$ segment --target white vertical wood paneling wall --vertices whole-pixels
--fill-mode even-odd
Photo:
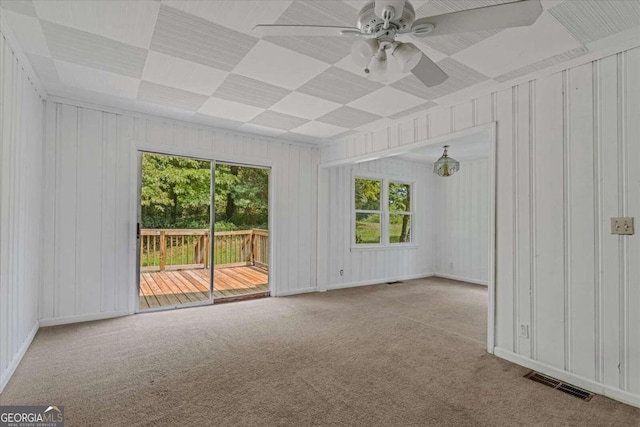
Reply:
[[[640,232],[632,236],[610,235],[610,217],[631,216],[640,220],[640,48],[635,48],[456,105],[397,122],[383,131],[351,136],[322,148],[321,163],[345,159],[447,134],[458,130],[493,121],[497,123],[497,152],[496,287],[497,293],[496,354],[566,379],[600,393],[640,406]],[[529,338],[520,336],[520,325],[529,325]]]
[[[324,189],[320,205],[322,237],[324,244],[320,245],[318,277],[319,287],[331,289],[419,277],[431,274],[433,270],[432,239],[432,207],[428,201],[433,183],[427,165],[394,159],[383,159],[356,164],[330,168],[322,171]],[[414,183],[413,193],[415,212],[413,217],[412,232],[415,247],[389,247],[351,251],[353,211],[352,200],[353,174],[359,172]],[[342,269],[345,275],[339,274]]]
[[[488,190],[488,159],[461,162],[460,172],[444,179],[436,177],[433,195],[429,200],[435,212],[434,242],[435,274],[439,276],[481,284],[488,285],[488,247],[489,243],[488,214],[489,195]]]
[[[2,391],[30,343],[38,328],[38,296],[42,270],[41,257],[43,202],[42,175],[43,153],[43,102],[3,34],[0,32],[0,391]]]
[[[136,149],[143,149],[272,167],[272,236],[274,252],[270,269],[273,295],[283,295],[315,290],[315,271],[318,149],[314,148],[147,116],[83,107],[48,101],[46,105],[45,166],[45,232],[42,242],[45,248],[44,281],[40,303],[41,325],[48,325],[94,319],[133,313],[132,292],[135,287],[135,251],[130,250],[135,241],[135,212],[137,201]]]

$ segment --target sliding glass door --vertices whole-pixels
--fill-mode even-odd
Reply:
[[[233,164],[216,163],[215,172],[215,210],[214,263],[215,268],[214,295],[216,301],[220,302],[269,296],[268,272],[269,260],[269,169]]]
[[[198,305],[212,303],[212,289],[212,243],[211,234],[212,214],[213,161],[144,152],[140,154],[140,171],[138,235],[138,306],[140,311]]]

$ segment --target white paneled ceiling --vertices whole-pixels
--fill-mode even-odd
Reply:
[[[385,84],[368,80],[349,56],[352,39],[336,37],[255,37],[250,30],[257,24],[305,24],[354,26],[358,11],[367,1],[271,0],[266,1],[122,0],[63,1],[57,0],[0,0],[1,13],[50,95],[143,111],[150,111],[205,124],[311,143],[352,132],[387,125],[391,120],[438,106],[444,98],[477,85],[486,88],[589,53],[591,48],[606,37],[640,26],[640,0],[542,0],[545,11],[531,27],[438,36],[414,42],[451,76],[445,83],[428,89],[413,76],[396,70]],[[418,17],[508,2],[513,0],[414,0]]]

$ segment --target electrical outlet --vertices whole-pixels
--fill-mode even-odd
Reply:
[[[521,324],[520,327],[520,337],[528,339],[529,337],[529,325],[523,324]]]
[[[634,235],[634,217],[619,217],[617,218],[611,218],[611,234],[624,235]]]

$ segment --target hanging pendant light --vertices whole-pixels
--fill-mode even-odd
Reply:
[[[435,163],[433,172],[441,177],[447,177],[452,175],[459,170],[459,162],[452,158],[448,157],[448,151],[449,145],[443,145],[444,150],[443,154]]]

